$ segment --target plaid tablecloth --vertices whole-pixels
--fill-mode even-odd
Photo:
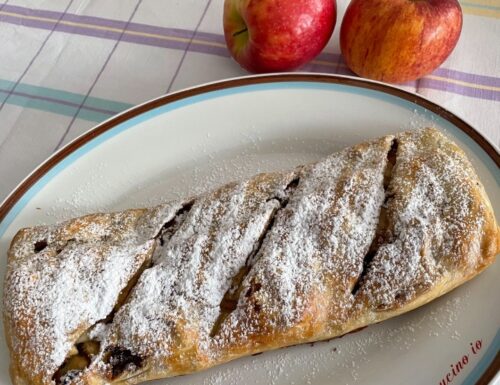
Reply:
[[[97,123],[129,107],[165,93],[206,82],[246,74],[228,55],[222,34],[222,16],[223,0],[8,0],[0,4],[0,201],[33,169],[53,152]],[[464,12],[464,24],[461,39],[451,57],[433,74],[405,87],[426,96],[463,117],[471,123],[496,145],[500,145],[500,0],[465,0],[461,2]],[[325,52],[303,69],[309,71],[350,74],[339,53],[338,36],[340,25],[348,0],[338,0],[338,17],[335,32]]]

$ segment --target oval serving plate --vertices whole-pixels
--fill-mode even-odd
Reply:
[[[91,212],[115,210],[146,205],[207,190],[227,181],[244,178],[258,172],[282,169],[313,161],[342,148],[380,135],[431,125],[442,129],[464,149],[473,163],[491,199],[498,219],[499,213],[500,157],[494,147],[463,120],[420,96],[383,84],[350,77],[312,74],[280,74],[235,79],[206,85],[164,96],[129,110],[103,123],[75,140],[50,158],[29,176],[0,206],[0,277],[4,277],[7,245],[20,227],[52,222]],[[486,384],[497,373],[500,363],[497,354],[500,345],[499,266],[499,261],[477,278],[429,304],[407,314],[367,328],[360,332],[326,342],[297,346],[242,359],[193,375],[154,382],[158,384],[403,384]],[[0,341],[0,384],[8,384],[8,353],[3,335]],[[466,354],[469,362],[458,371],[452,368]]]

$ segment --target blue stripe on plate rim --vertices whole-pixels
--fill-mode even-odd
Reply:
[[[338,91],[366,96],[385,101],[428,117],[446,129],[452,129],[454,133],[471,148],[485,166],[490,170],[498,184],[500,184],[500,173],[494,162],[478,144],[464,132],[447,120],[426,108],[399,97],[373,89],[364,88],[353,85],[347,85],[335,83],[308,81],[294,81],[274,82],[242,85],[210,91],[194,95],[156,107],[117,125],[97,136],[72,152],[53,167],[29,188],[10,210],[0,224],[0,238],[21,211],[38,192],[63,170],[96,147],[113,137],[141,123],[168,112],[204,101],[221,97],[243,93],[271,90],[290,89],[309,89]],[[474,385],[494,360],[500,345],[500,327],[492,342],[480,360],[466,378],[462,385]]]

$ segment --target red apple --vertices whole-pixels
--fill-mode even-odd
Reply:
[[[462,12],[458,0],[352,0],[347,9],[341,26],[340,43],[342,53],[350,69],[360,76],[387,82],[398,83],[417,79],[433,71],[447,58],[454,48],[460,35],[462,26]]]
[[[301,66],[315,57],[326,45],[333,31],[336,19],[336,5],[335,0],[225,0],[223,21],[226,43],[233,58],[244,68],[252,72],[271,72],[291,70]]]

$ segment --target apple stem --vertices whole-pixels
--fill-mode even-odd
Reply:
[[[239,31],[235,32],[232,36],[234,37],[243,33],[247,31],[249,29],[245,27],[245,28]]]

